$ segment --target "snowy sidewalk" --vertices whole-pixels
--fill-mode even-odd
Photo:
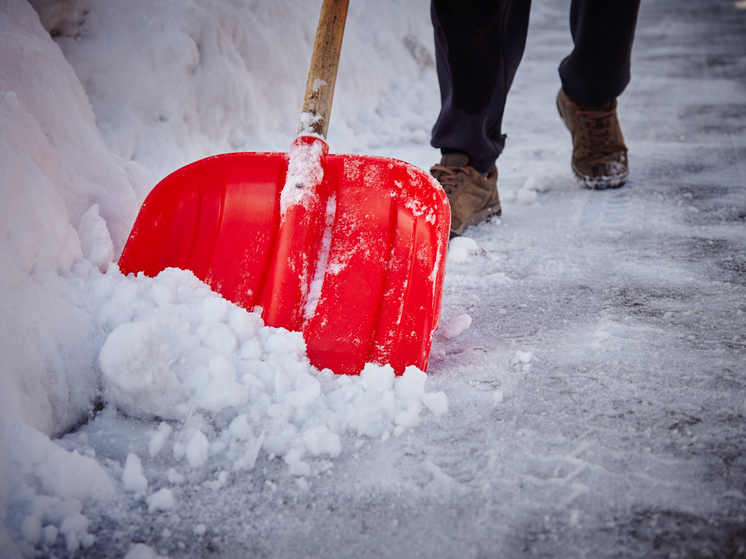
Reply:
[[[643,2],[633,57],[633,79],[619,103],[620,122],[630,151],[631,181],[619,190],[596,192],[579,187],[570,170],[570,138],[556,111],[557,65],[571,47],[568,25],[569,0],[534,1],[527,50],[508,101],[504,129],[510,139],[498,163],[504,218],[474,228],[450,244],[441,325],[452,324],[451,337],[437,332],[425,391],[415,374],[396,385],[381,372],[355,383],[300,372],[292,389],[278,372],[270,394],[258,368],[228,396],[215,390],[222,400],[192,403],[210,411],[187,426],[177,402],[143,393],[151,410],[127,396],[57,442],[64,448],[92,458],[111,478],[113,497],[61,515],[79,520],[82,551],[40,521],[26,540],[47,556],[123,557],[131,550],[143,557],[470,557],[735,557],[746,554],[746,10],[733,1],[659,0]],[[260,348],[258,317],[237,313],[181,277],[170,275],[158,283],[98,274],[81,293],[113,292],[109,306],[82,305],[107,328],[139,317],[129,331],[147,350],[152,328],[176,341],[178,328],[195,327],[181,354],[186,369],[220,346],[248,361],[252,353],[288,370],[301,367],[297,338],[263,330]],[[342,97],[346,85],[341,75],[330,137],[333,151],[376,152],[428,167],[438,158],[422,133],[438,112],[431,47],[416,43],[428,15],[419,1],[415,31],[389,32],[385,15],[359,5],[350,22],[368,24],[359,35],[389,53],[387,39],[405,44],[420,66],[419,80],[391,82],[373,113]],[[85,86],[110,149],[116,144],[157,177],[164,163],[138,149],[185,136],[180,154],[168,152],[169,165],[206,141],[163,120],[152,126],[164,137],[147,138],[116,110],[116,92],[88,91],[101,75],[91,71]],[[253,404],[279,395],[297,403],[260,407],[268,416],[229,416],[232,401]],[[252,141],[287,142],[265,114]],[[62,44],[68,58],[85,69],[86,42]],[[390,410],[373,398],[376,382],[398,395]],[[209,368],[215,380],[233,367],[210,354]],[[304,430],[306,406],[329,426]],[[134,416],[148,412],[169,419],[169,423],[124,416],[128,404]],[[20,526],[21,512],[11,510],[7,522],[11,532]],[[102,353],[102,367],[117,348],[113,341]],[[282,437],[307,450],[286,449]],[[354,426],[337,435],[337,423]],[[348,396],[346,408],[333,394]],[[370,412],[365,423],[354,414]],[[361,113],[344,120],[353,107]]]

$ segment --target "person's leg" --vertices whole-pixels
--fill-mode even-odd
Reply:
[[[440,115],[433,129],[431,144],[445,153],[456,151],[468,154],[470,165],[486,176],[494,167],[495,161],[504,147],[505,139],[501,129],[505,101],[524,50],[529,18],[530,0],[431,0],[431,15],[434,28],[436,58],[442,105]]]
[[[630,62],[640,0],[573,0],[571,7],[570,23],[574,46],[572,53],[560,63],[559,71],[564,92],[570,99],[582,105],[601,105],[611,101],[620,95],[630,80]]]
[[[630,79],[630,60],[640,0],[573,0],[571,7],[570,24],[574,45],[572,53],[561,62],[559,70],[562,86],[557,98],[558,109],[573,138],[572,168],[578,178],[591,188],[600,189],[621,187],[629,176],[627,149],[616,114],[616,97],[622,93]]]

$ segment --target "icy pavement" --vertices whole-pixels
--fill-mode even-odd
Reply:
[[[620,120],[630,150],[631,180],[623,189],[595,193],[578,186],[569,170],[570,142],[553,103],[559,85],[555,67],[570,48],[566,1],[535,2],[528,47],[508,104],[505,126],[510,141],[499,163],[503,218],[474,228],[450,247],[441,328],[433,346],[427,391],[447,395],[448,413],[427,415],[412,429],[386,434],[398,421],[386,415],[375,437],[347,431],[339,448],[329,432],[318,432],[306,446],[324,456],[304,469],[300,461],[251,451],[258,436],[240,421],[224,431],[241,441],[242,458],[255,461],[252,469],[229,468],[239,460],[205,460],[210,451],[196,432],[214,434],[226,427],[219,413],[174,440],[169,424],[126,417],[110,408],[59,441],[63,447],[93,457],[117,485],[114,499],[86,507],[87,533],[95,535],[78,554],[93,557],[222,557],[733,557],[746,555],[746,160],[746,12],[731,1],[661,0],[643,3],[633,59],[633,80],[619,103]],[[399,157],[427,168],[438,156],[420,143],[359,145],[359,150]],[[45,555],[66,556],[65,541],[61,538],[43,550]],[[428,96],[417,118],[431,114],[434,96]],[[142,294],[155,309],[161,297],[156,290]],[[174,455],[186,456],[191,468],[174,466]],[[324,395],[336,380],[321,378]],[[204,316],[183,318],[197,326]]]

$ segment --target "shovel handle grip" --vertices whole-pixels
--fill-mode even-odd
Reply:
[[[343,36],[349,0],[323,0],[313,51],[304,100],[299,131],[299,135],[317,135],[326,139]]]

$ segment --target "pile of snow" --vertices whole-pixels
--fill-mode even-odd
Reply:
[[[48,435],[70,427],[89,406],[97,388],[92,365],[97,355],[90,343],[92,324],[68,280],[88,265],[82,250],[91,250],[82,244],[77,229],[84,230],[87,237],[96,236],[96,220],[105,219],[104,234],[111,241],[107,229],[117,241],[113,248],[121,250],[133,216],[150,182],[146,172],[134,163],[126,163],[108,151],[99,134],[86,96],[76,77],[28,4],[19,0],[0,5],[0,59],[3,65],[0,74],[0,166],[3,170],[0,212],[0,330],[0,352],[3,356],[3,373],[0,377],[0,406]],[[100,264],[114,256],[110,246],[106,253],[91,255]]]
[[[382,439],[402,434],[419,424],[423,411],[439,417],[448,410],[446,396],[426,393],[427,374],[411,366],[398,378],[391,367],[368,364],[359,376],[337,376],[329,370],[319,371],[309,364],[302,334],[265,326],[259,313],[250,313],[217,295],[187,271],[169,268],[153,279],[142,275],[123,277],[115,266],[90,284],[100,298],[101,329],[110,332],[99,353],[105,401],[133,417],[168,420],[153,436],[148,447],[151,457],[159,454],[169,440],[174,468],[190,470],[202,468],[210,460],[217,459],[232,471],[253,468],[260,450],[285,459],[291,474],[310,477],[329,467],[327,459],[337,457],[342,450],[341,437],[346,434]],[[139,488],[136,474],[124,483]]]

